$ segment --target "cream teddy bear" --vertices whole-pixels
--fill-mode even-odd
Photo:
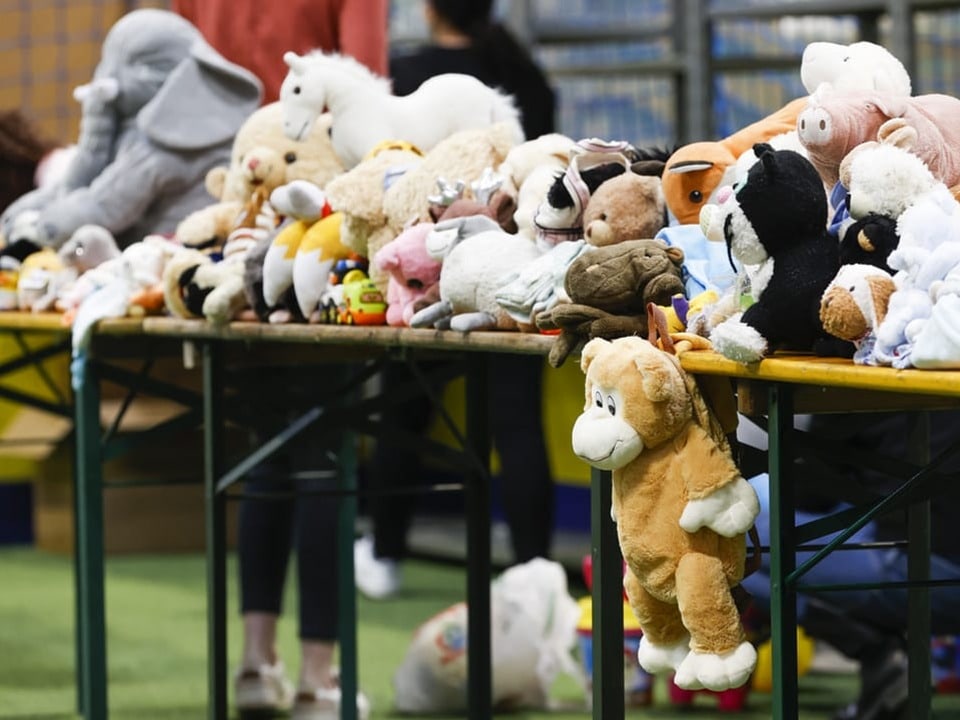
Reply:
[[[343,171],[343,165],[334,153],[329,137],[330,115],[321,116],[310,135],[301,142],[288,139],[283,132],[280,103],[270,103],[253,112],[237,133],[232,149],[230,166],[212,168],[206,176],[206,187],[216,202],[187,216],[178,226],[175,233],[176,239],[187,247],[204,248],[223,245],[231,231],[243,222],[245,207],[251,216],[247,221],[251,226],[257,209],[246,207],[254,197],[263,202],[275,188],[295,180],[307,180],[322,187]]]
[[[463,181],[467,189],[463,197],[472,198],[471,184],[482,176],[485,170],[500,166],[515,143],[513,128],[509,123],[498,123],[485,128],[459,131],[447,137],[425,155],[418,156],[414,148],[404,143],[386,143],[386,148],[363,161],[353,169],[329,183],[325,189],[331,208],[344,213],[341,240],[356,253],[368,258],[399,235],[403,229],[414,222],[428,222],[434,220],[430,214],[431,198],[436,192],[438,178]],[[389,277],[371,266],[371,278],[385,293]]]

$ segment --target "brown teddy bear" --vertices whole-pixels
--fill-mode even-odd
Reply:
[[[594,338],[614,338],[622,336],[648,333],[647,304],[667,305],[673,295],[685,292],[681,274],[684,255],[680,248],[667,246],[662,240],[636,239],[589,249],[581,254],[569,265],[564,281],[565,291],[571,302],[558,304],[536,316],[536,324],[542,330],[560,330],[547,358],[553,367],[559,367],[580,342]]]
[[[283,133],[281,108],[279,103],[271,103],[260,108],[251,114],[236,135],[232,148],[230,166],[211,168],[206,177],[206,189],[218,201],[189,215],[180,222],[175,232],[175,238],[185,246],[199,249],[222,246],[231,232],[241,225],[251,226],[260,206],[275,188],[295,180],[307,180],[321,187],[343,172],[343,165],[333,152],[329,137],[330,115],[321,116],[309,137],[302,142],[290,140]]]
[[[575,423],[572,434],[573,452],[594,467],[612,472],[612,512],[626,566],[624,585],[630,604],[644,634],[637,654],[640,665],[650,673],[675,671],[675,683],[681,688],[723,690],[740,686],[748,680],[756,664],[756,651],[745,636],[731,590],[743,578],[746,554],[745,534],[760,511],[757,496],[736,467],[720,423],[708,409],[694,379],[684,372],[677,357],[636,336],[613,340],[593,339],[582,350],[581,366],[585,374],[585,409]]]
[[[603,246],[626,240],[652,238],[667,224],[666,207],[660,177],[640,175],[634,172],[627,172],[603,182],[590,197],[584,210],[583,219],[583,237],[590,245]]]

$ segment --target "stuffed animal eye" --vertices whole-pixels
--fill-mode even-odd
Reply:
[[[407,287],[413,289],[423,289],[423,282],[416,278],[409,278],[406,283]]]
[[[702,202],[703,197],[701,191],[697,190],[694,190],[689,193],[689,200],[694,203],[698,203]]]
[[[607,396],[607,408],[608,412],[612,415],[616,415],[616,404],[612,396]]]
[[[293,164],[297,159],[296,153],[292,152],[288,152],[284,155],[284,159],[287,164]]]
[[[300,94],[301,92],[301,87],[299,86],[295,86],[293,89],[293,93],[296,94]]]
[[[603,399],[602,395],[599,391],[595,391],[595,402],[596,406],[602,408],[603,406]]]

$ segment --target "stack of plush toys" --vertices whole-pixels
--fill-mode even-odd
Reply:
[[[550,362],[558,366],[586,340],[647,333],[647,303],[665,309],[672,328],[709,337],[716,351],[749,363],[779,348],[852,355],[857,363],[946,368],[960,364],[960,345],[949,330],[960,309],[960,252],[956,190],[960,183],[960,100],[943,95],[912,95],[910,79],[900,62],[877,44],[809,44],[799,74],[809,94],[720,141],[696,142],[667,151],[615,139],[523,138],[510,100],[462,76],[447,76],[405,99],[391,96],[388,83],[345,56],[285,54],[290,73],[279,102],[259,108],[259,81],[213,52],[191,25],[171,13],[151,10],[129,13],[110,32],[92,82],[76,91],[84,111],[75,156],[60,181],[21,196],[0,217],[5,244],[0,290],[5,309],[62,310],[67,321],[94,295],[90,317],[156,311],[219,323],[233,321],[316,322],[554,333]],[[442,91],[455,92],[465,100],[454,112]],[[138,73],[123,70],[132,62],[157,64]]]
[[[645,631],[640,663],[654,671],[671,669],[682,687],[723,689],[745,682],[755,662],[730,600],[678,616],[675,603],[685,595],[723,597],[743,573],[743,533],[751,526],[757,502],[730,461],[725,440],[674,359],[650,359],[649,317],[663,317],[668,334],[683,332],[687,348],[711,347],[737,362],[753,362],[780,348],[852,356],[857,363],[925,368],[960,365],[960,98],[914,94],[902,63],[877,44],[811,43],[798,70],[808,94],[727,138],[660,150],[617,139],[574,139],[558,134],[524,139],[512,100],[464,75],[440,75],[406,98],[392,96],[389,84],[346,56],[317,53],[283,56],[290,69],[278,102],[262,106],[259,80],[218,55],[190,24],[170,12],[138,9],[111,28],[93,79],[75,93],[84,110],[74,156],[59,180],[21,196],[1,216],[0,297],[4,308],[63,311],[80,343],[98,318],[157,312],[225,324],[230,321],[377,324],[467,332],[493,329],[554,334],[549,360],[556,367],[580,347],[588,382],[588,412],[617,420],[637,453],[617,468],[682,475],[686,484],[648,502],[669,502],[677,515],[657,540],[671,544],[668,576],[629,556],[653,526],[633,520],[620,528],[633,607]],[[670,430],[715,463],[701,474],[649,457]],[[604,432],[591,439],[587,421],[574,441],[584,458],[597,465]],[[647,429],[638,415],[649,404],[672,421]],[[613,505],[622,524],[629,491]]]

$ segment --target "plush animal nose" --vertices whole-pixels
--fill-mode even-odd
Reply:
[[[256,170],[260,163],[259,159],[255,158],[251,158],[248,162],[248,168],[252,171]]]
[[[798,117],[798,134],[801,141],[804,145],[823,145],[829,142],[832,135],[833,127],[830,115],[822,108],[816,107],[804,110]]]
[[[727,185],[721,187],[717,190],[716,199],[716,204],[723,204],[728,198],[732,196],[733,192],[732,186]]]

